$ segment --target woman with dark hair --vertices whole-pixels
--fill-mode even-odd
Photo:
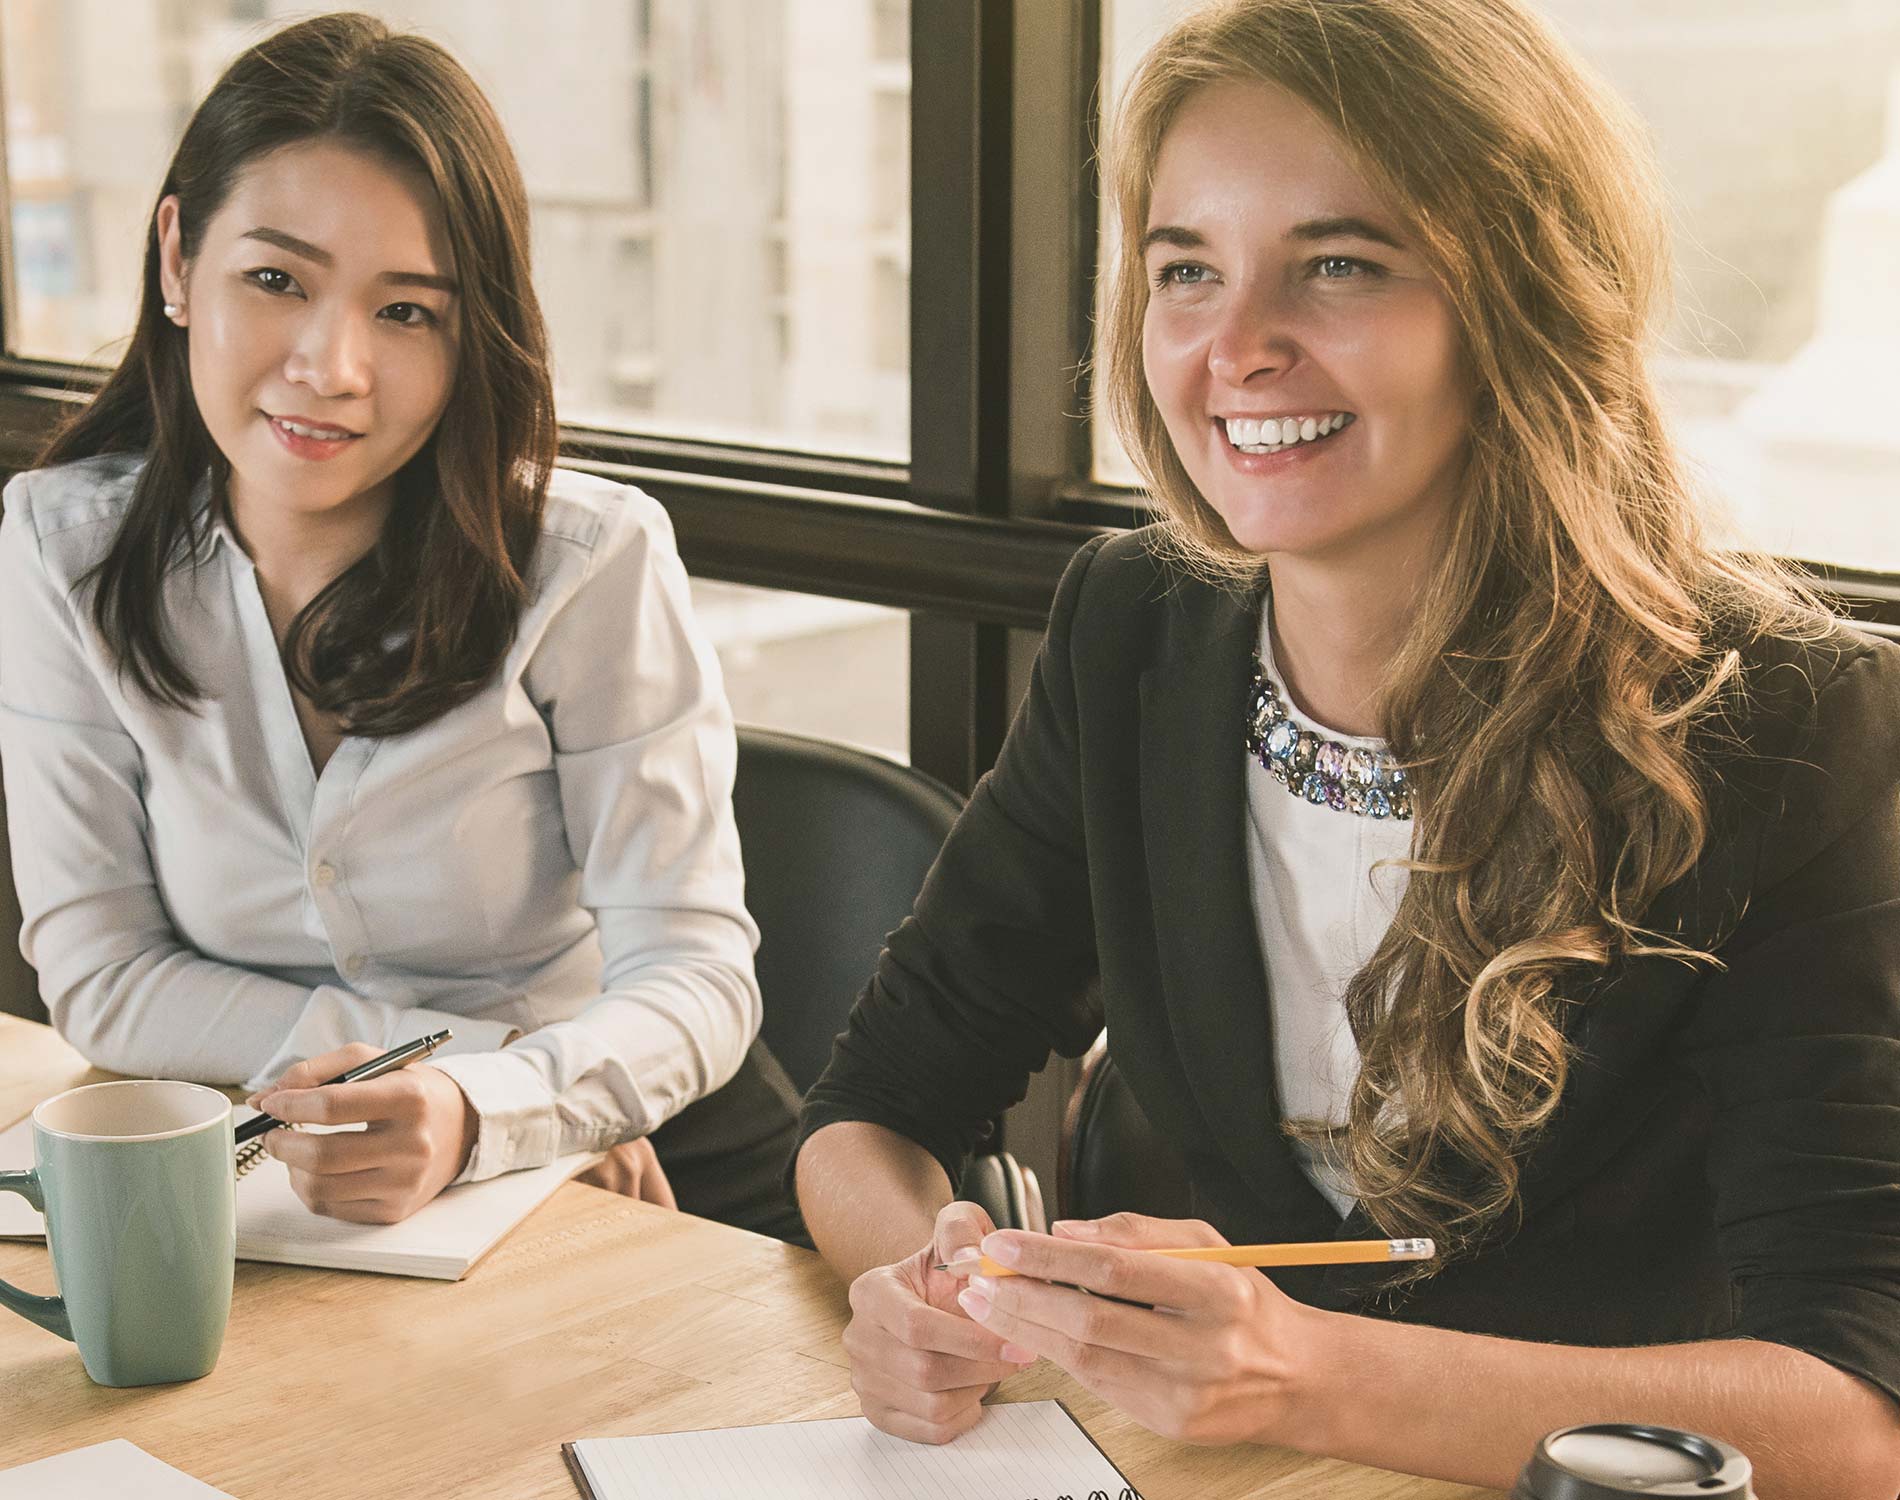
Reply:
[[[1024,707],[808,1097],[796,1184],[814,1239],[852,1286],[847,1348],[866,1414],[893,1434],[940,1442],[970,1426],[990,1385],[1040,1355],[1155,1430],[1201,1442],[1268,1442],[1471,1483],[1507,1486],[1541,1433],[1573,1422],[1635,1418],[1718,1434],[1752,1454],[1765,1496],[1892,1500],[1900,1462],[1900,652],[1834,624],[1774,565],[1711,546],[1661,418],[1645,355],[1667,269],[1661,200],[1638,130],[1523,0],[1233,0],[1182,19],[1144,59],[1117,118],[1105,176],[1120,234],[1101,340],[1106,405],[1165,518],[1158,527],[1085,546],[1063,581]],[[1077,1056],[1105,1023],[1113,1056],[1152,1125],[1184,1158],[1200,1221],[1115,1217],[1027,1235],[948,1201],[966,1152],[1054,1051]],[[1432,1236],[1431,1262],[1254,1272],[1139,1254],[1147,1247]],[[1024,1275],[965,1277],[976,1246]]]
[[[376,1223],[403,1218],[447,1186],[585,1150],[609,1150],[595,1181],[768,1232],[797,1233],[778,1178],[796,1106],[781,1072],[755,1041],[761,1015],[730,795],[736,750],[716,660],[696,629],[665,512],[636,490],[559,469],[545,334],[529,275],[529,212],[515,159],[486,98],[446,51],[346,13],[277,31],[234,61],[187,125],[151,219],[136,333],[107,386],[8,490],[0,533],[0,745],[27,953],[59,1031],[102,1067],[258,1088],[263,1109],[291,1122],[366,1122],[366,1132],[267,1136],[313,1210]],[[364,1057],[443,1026],[456,1033],[447,1054],[368,1083],[314,1087]]]

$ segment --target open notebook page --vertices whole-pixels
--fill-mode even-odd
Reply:
[[[127,1495],[142,1500],[233,1500],[226,1492],[217,1490],[161,1462],[127,1440],[117,1438],[0,1472],[0,1500],[45,1500],[55,1496],[62,1500],[126,1500]]]
[[[237,1182],[239,1259],[458,1280],[494,1245],[568,1179],[599,1158],[578,1153],[547,1165],[449,1189],[404,1222],[387,1226],[355,1224],[311,1213],[294,1194],[285,1165],[269,1156]],[[0,1193],[0,1236],[35,1237],[44,1234],[44,1221],[23,1198]],[[30,1117],[0,1134],[0,1170],[33,1165]],[[256,1112],[239,1109],[239,1122]]]
[[[993,1405],[974,1429],[944,1446],[918,1445],[889,1436],[857,1418],[578,1441],[566,1447],[571,1467],[591,1500],[891,1500],[1030,1500],[1139,1499],[1126,1480],[1057,1401]]]

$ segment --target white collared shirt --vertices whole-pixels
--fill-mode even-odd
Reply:
[[[59,1031],[92,1061],[119,1072],[261,1087],[295,1061],[358,1040],[383,1048],[450,1026],[456,1039],[436,1063],[463,1088],[481,1122],[465,1178],[476,1179],[644,1135],[734,1074],[761,1021],[738,839],[730,804],[736,744],[717,661],[691,619],[687,585],[664,510],[637,490],[564,470],[554,475],[516,639],[493,679],[476,696],[421,728],[389,739],[346,738],[315,774],[250,559],[223,525],[166,581],[165,622],[178,657],[205,694],[191,711],[159,705],[120,677],[74,584],[102,556],[125,510],[141,459],[111,456],[18,476],[7,485],[0,529],[0,750],[26,954]]]
[[[1370,958],[1387,932],[1410,877],[1404,868],[1380,863],[1409,855],[1411,822],[1376,819],[1313,804],[1289,791],[1248,755],[1247,844],[1253,907],[1268,978],[1276,1083],[1285,1117],[1342,1125],[1361,1059],[1343,1005],[1347,982]],[[1294,1154],[1305,1174],[1343,1217],[1357,1202],[1351,1183],[1321,1144],[1294,1141]],[[1351,748],[1382,749],[1381,741],[1338,734],[1288,704],[1293,722]],[[1277,683],[1268,628],[1264,619],[1257,650]]]

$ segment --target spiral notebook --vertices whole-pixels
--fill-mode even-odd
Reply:
[[[975,1428],[943,1447],[914,1444],[879,1432],[863,1417],[577,1441],[562,1450],[581,1494],[591,1500],[870,1500],[1129,1500],[1142,1499],[1059,1401],[992,1405]]]
[[[357,1224],[314,1214],[295,1196],[286,1167],[274,1157],[263,1156],[254,1170],[240,1172],[237,1185],[238,1259],[456,1281],[567,1180],[600,1159],[597,1154],[575,1154],[542,1166],[448,1189],[409,1218],[394,1225]],[[41,1237],[45,1231],[44,1219],[21,1197],[0,1194],[0,1237]],[[31,1117],[0,1133],[0,1169],[32,1166]],[[239,1109],[240,1121],[256,1112]]]

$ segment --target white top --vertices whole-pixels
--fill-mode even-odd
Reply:
[[[221,523],[166,586],[167,625],[180,660],[206,694],[190,712],[166,707],[122,681],[73,586],[114,535],[142,459],[111,456],[18,476],[7,485],[0,529],[0,756],[23,921],[21,944],[60,1032],[92,1061],[120,1072],[260,1087],[295,1061],[358,1040],[385,1048],[447,1026],[456,1039],[436,1063],[460,1084],[481,1120],[465,1179],[479,1179],[643,1135],[734,1075],[762,1019],[731,792],[737,751],[718,664],[691,620],[686,579],[664,510],[640,491],[567,471],[554,474],[516,639],[495,676],[475,697],[422,728],[390,739],[346,738],[315,774],[250,559]]]
[[[1285,1117],[1341,1125],[1361,1060],[1342,1005],[1347,981],[1367,962],[1388,929],[1410,874],[1402,868],[1373,866],[1409,854],[1411,822],[1375,819],[1313,804],[1291,793],[1248,755],[1247,838],[1251,891],[1260,943],[1267,970],[1276,1082]],[[1294,1153],[1310,1180],[1344,1217],[1356,1203],[1350,1183],[1322,1149],[1295,1141]],[[1314,721],[1292,705],[1282,688],[1293,722],[1350,747],[1383,748],[1380,740],[1338,734]],[[1274,666],[1265,610],[1258,651],[1274,681],[1284,684]]]

